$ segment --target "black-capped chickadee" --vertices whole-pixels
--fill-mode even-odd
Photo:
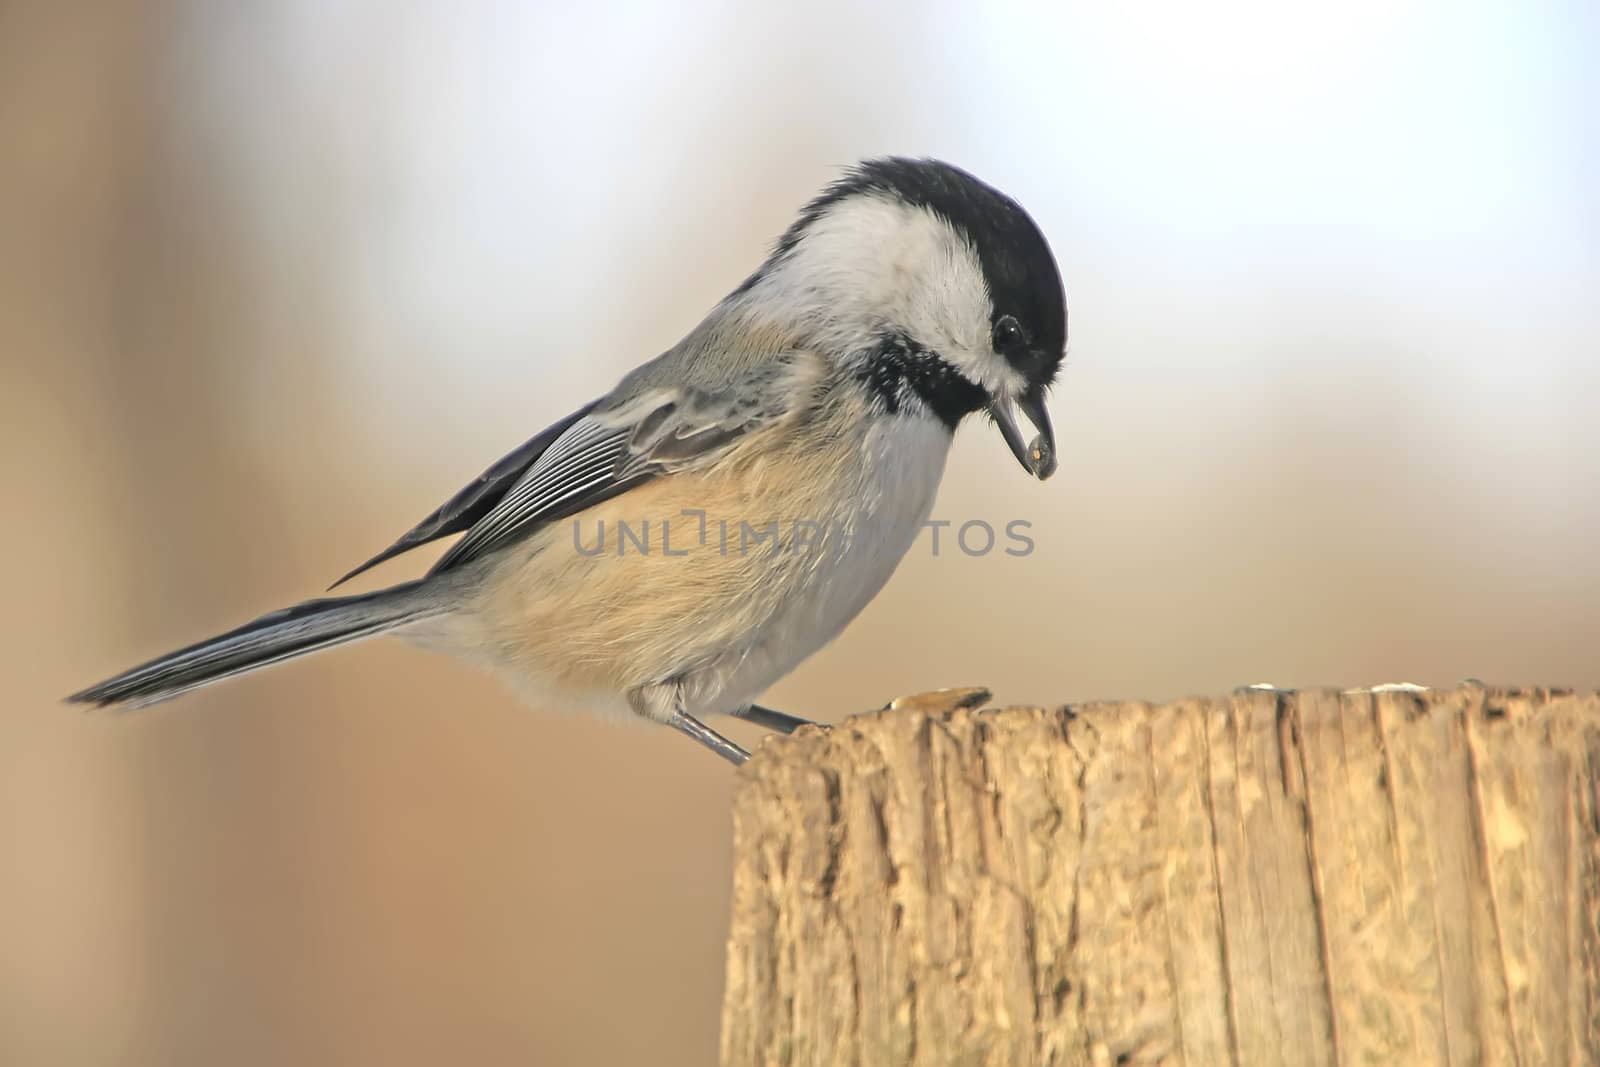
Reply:
[[[939,161],[885,157],[855,166],[807,205],[761,265],[676,346],[629,373],[613,390],[524,443],[345,580],[412,547],[462,533],[425,577],[373,593],[309,601],[139,666],[68,698],[82,703],[147,705],[240,673],[387,631],[488,665],[542,703],[636,714],[672,726],[737,764],[748,753],[701,722],[722,713],[788,732],[807,721],[753,704],[763,691],[836,636],[884,585],[930,514],[955,428],[969,415],[987,413],[1024,469],[1044,480],[1057,466],[1044,397],[1063,358],[1068,320],[1060,276],[1042,233],[1018,203],[962,170]],[[1025,441],[1019,410],[1037,434]]]

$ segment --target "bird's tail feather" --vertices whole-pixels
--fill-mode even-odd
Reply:
[[[127,703],[135,707],[147,706],[223,679],[326,648],[375,635],[438,613],[438,607],[419,594],[420,580],[367,594],[309,601],[256,619],[244,626],[152,660],[66,698],[70,702],[104,706]]]

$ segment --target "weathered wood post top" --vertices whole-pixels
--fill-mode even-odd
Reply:
[[[1063,708],[988,708],[983,690],[930,693],[839,725],[769,741],[741,771],[734,804],[735,868],[721,1054],[725,1065],[1074,1064],[1600,1064],[1600,696],[1545,689],[1505,690],[1470,684],[1450,691],[1397,687],[1344,691],[1240,690],[1227,697],[1165,704],[1109,703]]]

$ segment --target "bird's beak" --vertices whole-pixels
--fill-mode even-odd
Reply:
[[[1050,477],[1055,471],[1057,466],[1053,433],[1046,408],[1042,388],[1035,387],[1027,391],[1020,399],[998,398],[991,401],[989,411],[1011,451],[1025,469],[1041,481]],[[1031,443],[1025,444],[1018,422],[1017,414],[1018,408],[1037,432]]]

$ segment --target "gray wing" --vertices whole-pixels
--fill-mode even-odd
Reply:
[[[525,475],[441,557],[430,574],[457,568],[553,522],[570,516],[661,475],[715,462],[751,431],[781,417],[781,399],[747,380],[740,388],[715,395],[692,389],[654,390],[613,411],[592,411],[573,422],[530,467]]]
[[[484,517],[528,471],[559,437],[597,406],[592,403],[549,427],[502,458],[404,534],[387,548],[338,579],[329,589],[334,588],[385,561],[412,549],[469,528]]]
[[[565,518],[668,472],[715,461],[751,430],[782,416],[783,398],[770,371],[752,376],[736,387],[717,393],[685,388],[649,390],[619,405],[593,404],[560,421],[501,460],[386,549],[341,579],[340,583],[388,559],[426,543],[465,530],[465,535],[438,560],[430,574],[457,568],[547,524]]]

